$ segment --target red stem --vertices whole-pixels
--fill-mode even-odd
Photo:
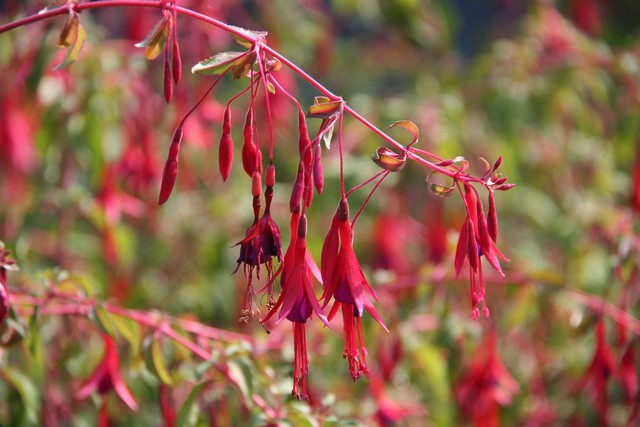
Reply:
[[[255,45],[259,43],[262,50],[280,61],[321,93],[333,100],[340,100],[341,98],[334,94],[296,65],[257,38],[250,36],[238,28],[184,7],[173,5],[171,11],[200,20]],[[0,26],[0,34],[22,26],[67,13],[71,7],[78,12],[85,10],[98,9],[106,7],[144,7],[160,9],[169,9],[169,5],[163,1],[133,0],[99,0],[88,3],[68,4],[45,12],[23,18]],[[416,154],[378,128],[350,107],[344,103],[343,110],[391,145],[400,150],[407,153],[407,157],[435,171],[452,178],[456,176],[458,180],[478,182],[478,180],[466,174],[457,174],[445,168],[439,167]]]

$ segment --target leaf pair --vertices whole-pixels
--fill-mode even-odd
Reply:
[[[61,48],[66,48],[67,50],[64,58],[54,69],[54,71],[58,71],[64,69],[72,63],[77,60],[80,51],[86,39],[86,33],[79,21],[79,17],[76,12],[72,11],[58,38],[57,46]]]

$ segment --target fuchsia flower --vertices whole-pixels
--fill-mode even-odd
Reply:
[[[306,333],[305,324],[314,312],[323,323],[329,327],[329,322],[323,313],[314,292],[312,278],[317,268],[313,263],[306,246],[307,219],[305,215],[295,211],[292,215],[292,236],[290,245],[285,255],[281,273],[282,292],[276,303],[261,323],[267,322],[278,311],[277,324],[285,318],[293,323],[294,337],[294,382],[291,394],[302,400],[309,400],[306,381],[308,376],[309,366],[306,344]]]
[[[84,384],[75,394],[76,399],[81,400],[85,399],[93,393],[97,392],[104,398],[112,389],[128,407],[135,411],[138,409],[138,405],[121,376],[119,365],[119,358],[115,341],[108,334],[103,334],[105,350],[103,358],[94,371]],[[100,415],[101,425],[105,425],[107,417],[106,406],[106,398],[102,404]]]
[[[9,294],[7,278],[7,271],[13,271],[17,270],[16,261],[10,257],[10,250],[4,249],[4,245],[0,241],[0,326],[8,316],[9,312]]]
[[[482,203],[477,192],[473,186],[467,183],[463,183],[464,189],[463,200],[467,213],[465,220],[461,229],[455,255],[454,266],[456,278],[458,278],[465,260],[468,260],[470,283],[470,297],[472,308],[472,318],[477,320],[480,312],[478,305],[483,303],[483,315],[488,318],[490,313],[485,300],[484,276],[482,266],[481,257],[484,257],[495,271],[504,277],[498,258],[509,261],[499,250],[496,245],[498,233],[498,223],[493,190],[500,190],[504,191],[512,188],[514,184],[505,184],[507,177],[501,177],[494,172],[500,165],[503,158],[499,158],[492,168],[487,165],[487,170],[482,178],[489,192],[489,206],[486,218]]]
[[[353,231],[349,218],[349,209],[347,200],[343,197],[334,216],[331,227],[327,235],[322,249],[321,270],[324,286],[324,306],[328,305],[332,298],[336,299],[329,315],[329,319],[333,318],[338,309],[342,308],[343,319],[344,351],[343,357],[348,359],[351,375],[355,382],[362,374],[369,375],[366,359],[367,352],[360,319],[365,309],[388,333],[388,330],[369,298],[379,302],[373,291],[365,278],[352,246]]]
[[[596,346],[594,356],[583,381],[592,383],[592,390],[596,404],[596,408],[601,425],[607,425],[608,402],[607,399],[607,384],[609,379],[613,377],[615,370],[615,358],[612,350],[606,338],[604,321],[602,319],[598,321],[596,328]]]
[[[504,366],[497,351],[497,338],[494,331],[487,336],[485,345],[476,353],[470,365],[462,374],[456,389],[456,397],[463,416],[472,422],[474,426],[483,427],[500,426],[499,407],[508,405],[519,390],[519,386]]]
[[[272,285],[275,272],[273,261],[275,257],[281,264],[283,260],[281,245],[281,237],[279,227],[273,219],[270,212],[273,195],[273,187],[275,183],[275,170],[272,163],[267,170],[267,189],[265,193],[265,208],[263,216],[259,218],[260,209],[261,181],[260,173],[256,170],[252,177],[252,185],[254,217],[254,221],[252,225],[247,231],[245,239],[239,242],[240,248],[237,270],[243,263],[245,276],[249,279],[245,299],[245,306],[243,310],[241,319],[246,320],[254,316],[255,312],[252,308],[255,293],[252,284],[254,270],[258,279],[260,278],[260,266],[264,264],[267,271],[267,291],[269,299],[269,306],[274,305]]]

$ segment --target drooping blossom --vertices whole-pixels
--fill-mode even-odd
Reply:
[[[7,271],[13,271],[17,270],[16,261],[10,257],[10,250],[4,249],[4,245],[0,240],[0,326],[8,316],[9,312],[9,294],[7,278]]]
[[[607,387],[609,381],[613,376],[615,372],[615,359],[611,347],[607,341],[604,321],[601,318],[596,325],[596,343],[594,355],[590,365],[584,378],[584,382],[590,383],[599,419],[601,425],[607,425],[608,408]]]
[[[492,427],[500,425],[499,407],[507,406],[519,390],[518,384],[504,366],[497,351],[497,337],[494,331],[487,335],[485,343],[474,355],[471,363],[463,372],[457,384],[456,391],[456,399],[464,417],[477,427]]]
[[[309,371],[309,363],[306,342],[306,323],[313,313],[329,328],[329,321],[323,313],[315,294],[313,287],[313,276],[318,276],[316,267],[312,261],[307,249],[306,243],[307,223],[306,216],[297,211],[292,214],[292,236],[290,245],[285,255],[280,275],[282,288],[281,294],[275,304],[265,318],[260,321],[264,324],[277,313],[276,325],[286,318],[293,323],[294,339],[294,378],[292,395],[301,400],[309,400],[307,388],[307,379]]]
[[[116,345],[115,340],[106,334],[103,334],[104,348],[104,356],[92,374],[85,382],[75,394],[76,399],[83,400],[95,392],[104,397],[113,390],[128,407],[135,411],[138,409],[138,405],[121,376],[119,364],[119,358]],[[106,405],[106,400],[104,398],[100,412],[100,426],[108,426],[108,421]]]
[[[263,215],[259,218],[260,210],[261,180],[259,171],[254,172],[252,179],[254,222],[247,231],[245,239],[239,242],[240,248],[237,271],[242,263],[244,273],[248,281],[245,297],[245,305],[242,312],[242,320],[247,320],[256,314],[252,307],[255,294],[252,282],[254,277],[260,279],[260,268],[263,264],[267,271],[267,289],[269,307],[274,304],[272,283],[275,272],[274,259],[281,263],[283,262],[280,231],[278,226],[271,216],[270,210],[273,197],[273,187],[275,183],[275,171],[272,163],[267,170],[267,188],[265,192],[265,209]]]
[[[466,211],[466,217],[460,232],[455,255],[454,264],[456,279],[460,275],[464,262],[468,260],[470,288],[470,297],[472,308],[472,319],[478,319],[480,311],[479,304],[483,304],[483,315],[488,318],[490,313],[486,303],[482,258],[484,258],[499,275],[504,276],[499,260],[509,261],[496,246],[498,231],[498,222],[493,191],[498,190],[506,191],[514,186],[506,183],[507,178],[496,174],[496,170],[500,165],[503,158],[499,158],[491,168],[487,162],[487,170],[481,179],[484,183],[489,193],[489,207],[486,215],[478,193],[470,183],[463,183],[464,193],[461,192]]]
[[[323,298],[325,308],[333,298],[334,304],[328,318],[332,318],[341,307],[343,317],[344,357],[348,360],[351,376],[355,381],[364,374],[370,376],[366,360],[367,351],[362,330],[361,319],[365,309],[387,332],[388,330],[370,299],[378,301],[363,273],[352,246],[353,231],[349,218],[349,209],[347,200],[343,197],[333,218],[331,227],[325,239],[322,251],[321,270],[324,286]]]

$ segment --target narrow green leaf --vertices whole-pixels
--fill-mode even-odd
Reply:
[[[211,381],[205,381],[193,387],[193,388],[183,403],[178,412],[177,423],[178,427],[191,427],[196,425],[197,421],[198,407],[193,405],[196,400]]]
[[[17,423],[11,425],[38,425],[38,415],[40,411],[40,398],[37,388],[29,376],[17,370],[7,366],[0,372],[0,376],[17,391],[24,406],[20,409],[21,421],[13,420]]]
[[[98,326],[100,330],[112,337],[117,339],[117,332],[113,322],[111,316],[104,308],[101,304],[97,303],[89,312],[89,318]]]
[[[159,337],[153,337],[151,344],[151,356],[153,364],[155,371],[162,382],[168,385],[172,385],[173,381],[168,371],[164,362],[162,351],[161,343]]]
[[[239,364],[234,361],[228,361],[227,366],[229,373],[230,377],[234,379],[246,403],[251,403],[250,384],[242,368]]]
[[[263,31],[250,30],[235,26],[230,26],[241,33],[245,34],[249,38],[258,39],[262,39],[266,37],[268,33]],[[252,48],[252,43],[244,39],[239,36],[234,34],[232,36],[235,41],[239,44],[247,48]]]
[[[170,18],[166,17],[171,15],[165,15],[156,25],[143,41],[135,44],[135,47],[145,48],[145,57],[150,60],[157,58],[161,52],[168,38],[171,23]]]
[[[192,67],[191,72],[195,74],[212,75],[218,75],[223,73],[230,68],[242,63],[243,59],[244,61],[249,54],[248,50],[243,52],[222,52],[200,62]]]
[[[80,51],[86,39],[86,34],[84,28],[78,23],[73,26],[72,33],[68,34],[64,39],[64,43],[67,43],[68,40],[72,40],[66,48],[67,50],[66,54],[62,62],[55,67],[53,71],[58,71],[65,68],[72,63],[77,60]]]
[[[140,349],[141,336],[139,324],[128,318],[112,314],[111,317],[113,324],[119,333],[129,344],[131,348],[131,352],[134,357],[139,355]]]

